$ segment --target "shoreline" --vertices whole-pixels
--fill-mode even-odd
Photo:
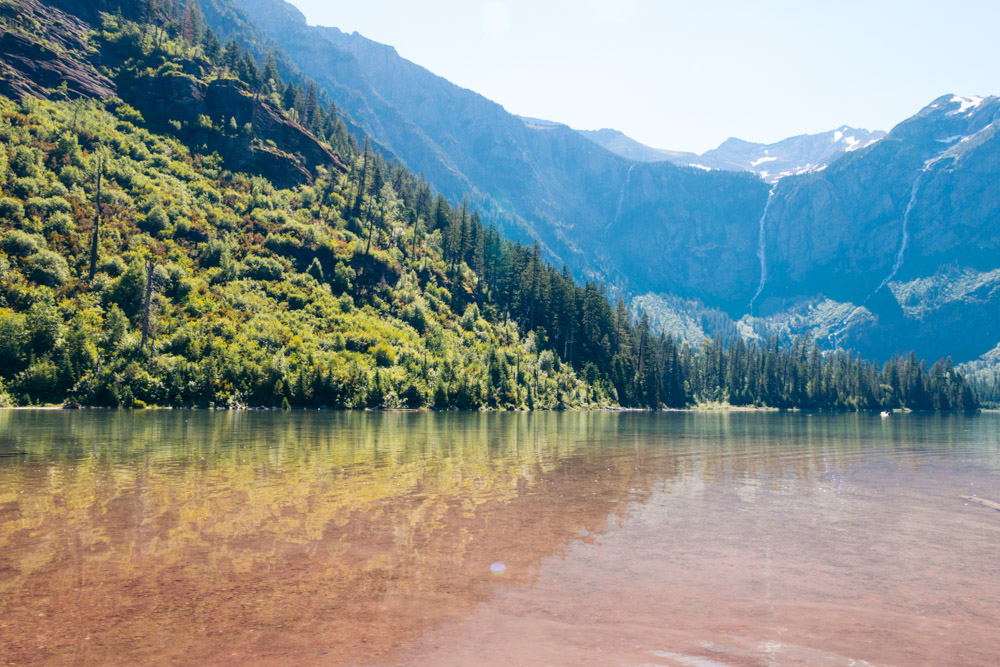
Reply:
[[[705,403],[683,408],[665,408],[659,409],[603,406],[556,409],[478,409],[474,410],[422,408],[396,408],[392,409],[368,408],[291,407],[287,408],[261,406],[257,407],[156,406],[152,405],[134,408],[74,405],[12,406],[0,406],[0,411],[63,411],[68,412],[94,410],[109,411],[130,411],[137,412],[154,411],[259,412],[361,412],[384,413],[504,413],[517,414],[573,412],[652,413],[793,413],[816,414],[863,414],[878,415],[880,411],[791,408],[782,408],[766,406],[744,406],[716,403]],[[915,411],[905,408],[892,410],[891,415],[914,414],[941,414],[945,415],[991,413],[1000,413],[1000,408],[981,408],[971,413],[951,411]]]

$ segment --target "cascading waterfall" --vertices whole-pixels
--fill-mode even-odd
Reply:
[[[894,278],[902,266],[909,241],[909,218],[915,206],[917,197],[924,177],[935,163],[948,156],[950,152],[946,150],[936,157],[926,161],[923,167],[916,177],[911,187],[911,194],[902,218],[901,242],[891,271],[881,282],[864,300],[861,306],[855,307],[842,321],[838,330],[830,334],[830,338],[834,341],[835,346],[839,345],[839,339],[849,327],[849,323],[853,316],[857,313]]]
[[[902,266],[909,241],[909,218],[915,205],[917,196],[924,176],[933,164],[943,157],[939,156],[927,161],[916,177],[911,187],[911,194],[902,218],[902,235],[900,245],[891,271],[881,282],[876,289],[865,298],[861,306],[856,307],[840,322],[840,327],[829,336],[834,342],[835,346],[839,346],[839,339],[848,328],[850,320],[877,294],[893,279]]]
[[[765,224],[768,212],[773,200],[777,185],[775,185],[770,189],[764,209],[759,221],[759,233],[758,250],[757,255],[760,261],[761,274],[758,286],[750,302],[748,309],[751,314],[755,303],[757,299],[760,295],[765,285],[767,276]]]
[[[917,195],[923,178],[936,163],[946,158],[954,156],[956,146],[960,146],[992,128],[995,120],[971,134],[963,137],[935,157],[927,160],[915,179],[911,189],[911,195],[902,219],[902,240],[891,272],[865,300],[863,306],[893,279],[903,264],[904,256],[909,240],[909,229],[908,224],[910,215],[915,205]]]
[[[610,228],[617,223],[621,215],[627,190],[629,185],[632,171],[636,165],[634,162],[627,171],[625,180],[622,187],[617,205],[615,214],[613,218],[606,226],[604,231],[606,236]]]
[[[867,296],[862,305],[864,305],[890,282],[901,268],[909,241],[909,218],[914,207],[923,177],[928,171],[931,165],[938,160],[935,159],[927,162],[915,179],[911,188],[911,194],[902,219],[902,233],[901,242],[892,269],[875,290]]]
[[[924,177],[934,164],[946,158],[956,156],[956,148],[993,128],[998,118],[996,114],[986,125],[971,134],[957,138],[957,140],[935,157],[927,160],[911,186],[911,194],[902,219],[902,240],[891,271],[875,290],[868,295],[861,306],[856,307],[842,320],[838,329],[827,336],[833,340],[835,347],[839,346],[840,337],[847,331],[851,319],[880,291],[893,279],[902,266],[909,240],[909,218],[915,205],[917,196]]]

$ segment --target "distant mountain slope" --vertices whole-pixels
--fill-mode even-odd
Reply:
[[[580,134],[614,153],[635,161],[648,162],[670,161],[680,164],[690,164],[697,161],[700,156],[695,153],[654,148],[647,146],[617,130],[605,128],[598,130],[577,130]]]
[[[240,6],[253,30],[282,47],[294,64],[323,83],[330,96],[384,147],[451,197],[470,192],[474,202],[510,236],[537,243],[579,277],[601,279],[649,307],[665,296],[664,323],[725,311],[729,325],[711,315],[713,331],[735,329],[746,335],[813,333],[827,346],[850,345],[879,356],[916,348],[921,355],[954,354],[959,360],[975,358],[997,345],[1000,316],[994,286],[1000,210],[998,149],[989,131],[960,142],[992,122],[996,101],[944,97],[876,142],[879,134],[844,128],[765,146],[732,140],[698,158],[700,167],[684,167],[667,161],[641,162],[618,155],[564,125],[510,115],[501,106],[399,57],[393,48],[334,28],[310,27],[298,11],[280,0],[205,0],[210,5]],[[787,171],[805,171],[780,179],[773,188],[759,176],[766,170],[768,179]],[[679,319],[667,314],[688,307],[695,309]]]
[[[509,234],[523,240],[541,242],[555,260],[566,262],[577,276],[602,278],[628,289],[667,291],[679,289],[735,309],[750,298],[756,265],[753,253],[758,213],[766,198],[767,185],[743,174],[718,173],[706,178],[697,170],[666,163],[637,165],[600,147],[564,125],[529,123],[480,95],[457,86],[398,56],[393,48],[334,28],[311,27],[293,7],[279,0],[238,0],[237,5],[308,74],[324,85],[335,101],[386,147],[448,195],[458,196],[471,191],[484,211]],[[681,242],[724,257],[732,269],[723,274],[679,256],[677,261],[663,253],[679,252]]]
[[[787,176],[821,170],[843,155],[868,146],[884,137],[886,133],[844,126],[828,132],[791,137],[772,144],[755,143],[736,138],[729,138],[718,147],[700,154],[651,148],[616,130],[606,129],[595,131],[579,130],[580,134],[613,152],[634,161],[653,162],[665,161],[702,168],[753,172],[772,183]]]
[[[894,128],[886,138],[866,150],[848,154],[821,172],[780,181],[765,223],[767,275],[759,300],[764,313],[781,310],[809,295],[819,294],[860,306],[843,323],[847,341],[884,353],[913,347],[931,353],[939,351],[966,359],[982,355],[1000,340],[1000,126],[1000,98],[964,98],[946,94]],[[869,310],[878,318],[876,324],[867,320]]]

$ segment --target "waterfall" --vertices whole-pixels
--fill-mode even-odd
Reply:
[[[839,345],[839,339],[849,327],[849,322],[855,314],[861,310],[866,304],[894,278],[902,266],[909,241],[909,219],[915,205],[917,196],[924,177],[936,163],[947,158],[956,156],[958,147],[994,127],[997,119],[995,116],[988,124],[969,135],[952,138],[957,140],[936,156],[925,161],[924,166],[917,175],[911,187],[910,197],[902,218],[901,242],[891,271],[881,282],[877,288],[867,296],[861,306],[857,306],[841,321],[839,329],[831,333],[827,336],[833,340],[835,347]]]
[[[615,214],[613,218],[606,226],[604,232],[606,236],[609,229],[618,222],[621,215],[627,190],[629,185],[632,171],[636,165],[634,162],[627,171],[625,180],[622,187],[617,205]]]
[[[769,191],[767,200],[762,214],[759,220],[759,231],[758,250],[757,255],[760,261],[761,274],[758,286],[749,304],[748,309],[751,314],[755,303],[764,288],[767,276],[766,251],[765,224],[766,218],[774,196],[777,185],[774,185]]]
[[[973,139],[993,127],[995,120],[974,133],[962,137],[956,142],[936,156],[927,160],[915,179],[911,188],[911,194],[902,219],[902,237],[900,246],[891,272],[865,300],[863,306],[888,284],[895,276],[903,264],[905,252],[909,242],[909,218],[914,207],[922,180],[934,164],[946,158],[955,156],[956,147]]]
[[[903,263],[905,254],[909,241],[909,218],[914,207],[923,176],[927,173],[934,160],[926,163],[913,182],[910,197],[902,218],[901,242],[891,271],[873,292],[867,296],[863,303],[865,304],[888,284],[897,274]]]
[[[829,334],[829,338],[833,339],[835,347],[839,346],[839,338],[849,327],[849,323],[853,316],[857,313],[894,278],[902,266],[909,241],[909,219],[915,205],[917,196],[924,176],[933,164],[942,158],[944,154],[924,162],[924,166],[917,175],[911,187],[910,196],[902,217],[901,241],[891,271],[881,282],[876,289],[865,298],[861,306],[856,307],[841,321],[839,329]]]

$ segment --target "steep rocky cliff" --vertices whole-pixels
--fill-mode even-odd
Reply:
[[[929,354],[941,351],[970,359],[991,349],[1000,337],[996,316],[1000,314],[999,283],[994,272],[1000,265],[1000,98],[967,98],[945,95],[893,129],[887,138],[865,150],[850,154],[818,173],[781,181],[765,225],[768,275],[759,300],[761,314],[773,315],[819,295],[858,306],[840,325],[843,343],[860,345],[883,354],[916,347]]]
[[[95,54],[87,42],[88,25],[77,18],[36,0],[4,0],[0,5],[0,94],[13,98],[20,99],[27,95],[46,98],[52,90],[66,84],[60,94],[70,97],[84,97],[105,98],[114,94],[115,86],[109,79],[99,73],[91,61]]]
[[[268,103],[257,98],[237,79],[207,77],[211,67],[201,58],[172,59],[171,68],[164,68],[168,57],[144,53],[141,38],[102,42],[101,10],[121,11],[124,16],[141,13],[139,3],[119,2],[84,3],[68,0],[43,3],[36,0],[0,1],[0,93],[17,100],[26,96],[110,99],[119,96],[164,130],[173,131],[196,146],[218,153],[230,169],[263,175],[282,187],[312,182],[319,166],[343,171],[345,167],[340,157],[307,130]],[[249,124],[249,132],[224,132],[230,120],[240,129]],[[204,116],[214,121],[208,128],[198,122]],[[171,123],[183,123],[183,130],[177,130]]]
[[[158,76],[141,75],[122,88],[123,99],[143,112],[147,119],[165,128],[170,121],[184,123],[184,134],[194,145],[204,145],[217,152],[231,169],[263,175],[280,187],[312,182],[317,167],[333,168],[344,172],[346,168],[341,158],[300,125],[293,122],[271,105],[257,100],[237,81],[230,79],[216,79],[206,82],[183,73]],[[215,126],[204,128],[197,123],[203,115],[224,128],[230,121],[237,129],[249,125],[252,131],[226,132]]]

